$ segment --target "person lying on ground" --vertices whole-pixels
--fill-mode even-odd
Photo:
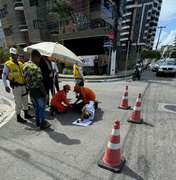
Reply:
[[[89,103],[85,105],[82,109],[81,119],[80,117],[81,121],[83,121],[88,119],[92,121],[94,120],[95,112],[95,107],[94,106],[95,102],[93,101],[89,101]]]

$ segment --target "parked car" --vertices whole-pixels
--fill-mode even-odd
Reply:
[[[4,64],[0,64],[0,79],[1,79],[4,66]]]
[[[164,74],[163,75],[165,74],[172,75],[174,78],[176,74],[176,60],[174,59],[167,59],[163,62],[162,63],[159,67],[156,73],[156,77],[157,76]]]
[[[161,59],[157,61],[151,66],[151,70],[154,72],[158,72],[157,71],[159,67],[165,60],[166,59]]]

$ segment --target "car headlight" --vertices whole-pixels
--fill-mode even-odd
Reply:
[[[162,71],[164,69],[160,68],[159,67],[159,71]]]

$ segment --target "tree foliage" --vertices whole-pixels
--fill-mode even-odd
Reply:
[[[171,58],[176,58],[176,51],[175,51],[171,53]]]
[[[150,51],[142,51],[141,55],[141,59],[147,59],[145,58],[154,59],[158,59],[162,56],[161,55],[159,51],[152,50],[148,50]]]
[[[0,64],[4,63],[5,62],[9,59],[10,55],[8,51],[4,51],[1,47],[0,50]]]
[[[66,2],[59,0],[54,0],[52,1],[53,5],[52,12],[54,12],[58,14],[58,16],[59,14],[61,18],[68,22],[69,22],[69,21],[72,17],[73,13],[73,9],[72,9],[71,5],[70,5]]]

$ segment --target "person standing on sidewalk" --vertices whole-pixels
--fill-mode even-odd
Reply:
[[[82,67],[81,67],[76,64],[74,64],[73,67],[73,73],[75,81],[75,85],[78,85],[84,87],[84,79]]]
[[[3,70],[2,78],[5,88],[6,92],[10,93],[11,91],[11,86],[15,101],[15,108],[17,116],[17,122],[24,123],[28,122],[22,118],[20,114],[21,114],[22,106],[24,110],[24,118],[27,119],[35,117],[28,114],[28,93],[26,87],[25,81],[22,72],[22,65],[23,65],[18,59],[18,54],[16,49],[12,47],[13,48],[10,48],[9,52],[11,56],[10,60],[6,61]],[[7,79],[10,81],[10,88],[9,86],[8,87]]]
[[[31,53],[31,60],[27,62],[23,65],[23,71],[26,82],[29,89],[30,95],[32,100],[34,104],[36,120],[36,126],[42,128],[40,129],[45,129],[50,127],[50,125],[45,119],[45,107],[49,97],[44,87],[44,85],[42,81],[43,79],[41,70],[39,66],[39,63],[41,58],[41,54],[36,50],[32,50]]]

